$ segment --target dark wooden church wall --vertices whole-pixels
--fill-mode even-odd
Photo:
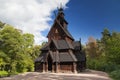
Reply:
[[[86,65],[85,61],[81,61],[77,62],[77,64],[76,68],[78,72],[86,69]]]
[[[42,72],[43,68],[43,63],[37,62],[35,64],[35,71],[39,71]]]
[[[73,69],[73,63],[72,62],[69,62],[65,63],[60,63],[60,69],[61,73],[63,71],[71,71],[72,73]]]

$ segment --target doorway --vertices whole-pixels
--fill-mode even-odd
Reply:
[[[48,60],[47,58],[48,64],[48,71],[51,71],[52,73],[52,59],[50,55],[48,55]]]

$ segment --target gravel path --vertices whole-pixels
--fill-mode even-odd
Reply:
[[[1,80],[111,80],[105,72],[90,70],[85,72],[73,74],[74,73],[45,73],[33,72],[29,72],[17,75],[9,77],[1,78],[0,79]]]

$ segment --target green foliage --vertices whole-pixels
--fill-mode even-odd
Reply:
[[[89,49],[93,51],[86,50],[88,49],[85,50],[89,51],[87,52],[92,54],[94,50],[95,51],[96,49],[99,54],[100,52],[100,55],[98,56],[92,57],[91,59],[91,57],[88,53],[87,56],[87,64],[88,68],[98,70],[104,71],[110,73],[110,75],[113,79],[114,77],[114,80],[119,80],[120,78],[120,65],[119,67],[120,63],[120,33],[118,32],[114,32],[110,33],[108,29],[104,29],[104,31],[102,33],[102,38],[99,40],[97,40],[97,49],[93,47],[91,46],[93,45],[88,45],[92,48],[91,49]],[[93,50],[92,49],[95,49]]]
[[[24,47],[29,47],[29,48],[33,46],[34,40],[34,35],[26,33],[26,34],[21,35],[23,36],[24,44],[25,42]]]
[[[87,59],[87,67],[91,69],[103,71],[105,71],[105,67],[106,63],[105,63],[104,59],[96,58],[98,59],[94,58],[96,59],[92,58],[94,59],[88,58]]]
[[[111,77],[115,80],[120,80],[120,69],[113,71],[110,73],[110,77]]]
[[[40,48],[43,47],[39,45],[35,45],[31,50],[32,50],[32,53],[29,55],[31,55],[33,60],[34,60],[39,56],[41,52],[40,53]]]
[[[31,57],[25,54],[19,54],[19,56],[17,62],[16,69],[17,67],[17,72],[22,72],[33,71],[34,69],[34,67],[33,60],[30,58]]]
[[[8,72],[6,71],[0,71],[0,77],[3,77],[8,76]]]
[[[4,27],[5,23],[4,23],[0,21],[0,29]]]
[[[106,41],[107,43],[105,50],[106,50],[106,57],[107,61],[109,61],[113,63],[120,64],[120,33],[115,32],[113,33],[112,34],[109,40]]]
[[[23,34],[22,31],[11,26],[6,24],[5,26],[4,23],[0,22],[0,28],[3,28],[1,29],[0,30],[0,45],[1,43],[0,48],[0,71],[5,71],[9,74],[11,75],[12,74],[17,74],[23,72],[29,71],[33,71],[34,69],[34,59],[39,56],[40,52],[40,46],[36,46],[32,45],[34,44],[34,36],[31,34],[27,33]]]

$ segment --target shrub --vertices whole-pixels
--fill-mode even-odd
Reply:
[[[8,76],[8,72],[6,71],[0,71],[0,77],[3,77]]]
[[[119,68],[118,67],[116,64],[112,63],[106,63],[105,68],[105,72],[108,72],[109,73]]]
[[[110,73],[110,77],[111,77],[115,80],[120,80],[120,69],[113,71]]]
[[[106,64],[105,61],[104,61],[97,59],[88,59],[87,62],[88,60],[87,65],[87,67],[91,69],[103,71],[105,71]]]

